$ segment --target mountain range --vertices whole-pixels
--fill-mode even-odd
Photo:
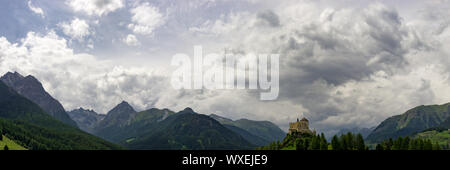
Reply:
[[[72,120],[74,120],[77,124],[80,129],[89,133],[93,133],[94,129],[98,122],[99,122],[105,118],[107,116],[104,114],[99,114],[92,110],[85,109],[80,107],[79,109],[76,109],[69,112],[67,112]]]
[[[445,126],[450,116],[450,103],[439,105],[419,106],[409,110],[402,114],[390,117],[380,123],[366,139],[369,143],[376,143],[390,138],[394,138],[406,136],[413,136],[417,133],[433,127]]]
[[[2,134],[15,141],[15,142],[28,149],[39,150],[77,150],[108,149],[122,149],[122,147],[104,140],[82,131],[77,128],[62,122],[54,118],[49,114],[44,111],[41,107],[30,100],[20,95],[13,89],[0,81],[0,129]]]
[[[164,119],[164,115],[160,113],[157,119],[142,119],[138,122],[153,122],[151,123],[140,123],[149,129],[143,133],[139,131],[137,136],[131,136],[128,140],[120,142],[125,146],[131,149],[175,149],[179,150],[192,149],[203,149],[211,150],[224,149],[228,150],[237,149],[254,149],[256,146],[245,140],[242,136],[231,131],[215,120],[206,115],[196,113],[191,108],[187,108],[182,111],[173,114]],[[149,115],[141,115],[147,117],[153,117]],[[144,113],[142,114],[147,114],[152,112]]]
[[[166,109],[160,109],[154,108],[138,112],[128,103],[123,101],[106,114],[99,114],[94,111],[81,108],[66,112],[61,103],[51,96],[37,79],[31,75],[23,76],[16,72],[8,72],[0,78],[2,85],[2,99],[0,114],[0,120],[2,132],[6,133],[10,138],[27,148],[34,149],[121,149],[120,145],[112,144],[116,143],[131,149],[252,149],[279,138],[284,135],[283,131],[273,124],[268,122],[259,122],[247,120],[238,120],[236,125],[222,124],[212,117],[194,112],[191,108],[187,108],[180,112],[176,112]],[[98,136],[114,143],[110,143],[94,136]],[[81,140],[78,144],[74,144],[72,140]],[[279,133],[264,134],[264,131]]]
[[[16,72],[8,72],[0,78],[0,131],[9,140],[26,149],[53,149],[57,150],[66,149],[137,149],[141,150],[168,149],[253,149],[259,146],[264,146],[275,141],[281,141],[287,134],[270,121],[257,121],[245,119],[234,120],[214,114],[200,114],[189,108],[177,112],[167,109],[152,108],[144,111],[136,111],[128,102],[123,101],[113,108],[106,114],[100,114],[92,110],[81,108],[66,112],[61,103],[51,96],[37,79],[31,75],[23,76]],[[376,128],[363,128],[341,129],[338,134],[349,132],[362,134],[369,143],[378,143],[387,139],[408,136],[416,138],[427,138],[441,144],[449,143],[450,133],[450,103],[441,105],[419,106],[409,110],[402,114],[390,117],[383,121]]]
[[[93,134],[113,142],[121,144],[132,149],[250,149],[256,146],[262,146],[274,141],[282,139],[286,133],[272,123],[267,121],[255,121],[244,119],[233,121],[230,119],[219,117],[222,119],[227,119],[228,121],[220,120],[217,115],[205,115],[196,113],[192,109],[187,108],[179,112],[175,112],[168,109],[160,109],[154,108],[138,112],[127,102],[123,101],[108,112],[105,117],[94,125],[90,122],[80,120],[95,120],[97,113],[93,114],[79,114],[78,117],[86,117],[81,119],[75,119],[80,127],[94,127],[89,129]],[[79,113],[76,109],[69,114]]]

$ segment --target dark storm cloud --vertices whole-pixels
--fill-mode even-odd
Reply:
[[[424,103],[436,100],[432,84],[426,85],[428,80],[422,81],[420,77],[423,71],[428,69],[417,70],[425,65],[417,65],[417,61],[411,63],[412,58],[420,60],[422,54],[415,56],[419,52],[428,49],[433,45],[423,39],[423,35],[417,33],[416,28],[407,23],[396,10],[380,3],[374,3],[364,8],[328,9],[317,9],[313,6],[306,8],[302,5],[297,6],[303,10],[284,8],[277,10],[273,10],[278,22],[277,30],[265,29],[265,25],[242,25],[242,23],[270,23],[259,13],[253,16],[255,20],[248,19],[249,15],[243,15],[232,21],[230,25],[224,24],[213,28],[229,28],[241,24],[235,32],[225,29],[218,29],[227,31],[226,37],[240,37],[236,43],[237,47],[233,50],[246,52],[255,50],[276,52],[280,54],[280,92],[278,100],[259,103],[261,108],[269,104],[282,105],[288,102],[289,109],[283,108],[273,113],[254,111],[260,115],[280,114],[275,119],[279,124],[283,124],[291,118],[303,114],[311,120],[320,131],[329,132],[336,128],[349,127],[369,127],[374,126],[388,116],[399,114],[406,109]],[[211,109],[224,110],[230,115],[244,114],[246,109],[242,107],[238,109],[225,107],[232,104],[227,101],[219,101],[223,104],[210,104]],[[246,94],[258,99],[259,94],[248,90]],[[304,18],[298,16],[298,11],[302,11]]]
[[[405,64],[404,55],[408,49],[401,46],[407,35],[395,10],[381,9],[369,9],[362,14],[362,18],[350,18],[344,23],[335,23],[331,20],[324,23],[313,23],[294,31],[296,32],[286,43],[282,45],[280,53],[286,55],[283,62],[286,66],[298,69],[302,71],[301,78],[310,81],[322,79],[332,84],[337,85],[347,82],[349,80],[361,80],[376,71],[394,69]],[[322,30],[329,24],[336,24],[331,27],[331,31]],[[340,24],[344,24],[351,27],[340,27]],[[302,43],[297,42],[297,39],[302,39]]]
[[[281,44],[277,48],[281,55],[280,100],[287,100],[299,103],[309,110],[310,118],[314,121],[322,121],[331,116],[347,113],[352,110],[351,102],[340,98],[340,94],[333,91],[334,88],[349,82],[359,82],[370,81],[371,77],[375,72],[382,71],[390,75],[406,67],[408,63],[405,59],[405,55],[410,50],[415,50],[408,46],[404,45],[406,41],[411,41],[407,31],[396,10],[377,4],[363,10],[356,10],[352,12],[334,11],[325,20],[306,23],[280,37]]]

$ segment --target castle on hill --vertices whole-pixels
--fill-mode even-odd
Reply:
[[[295,133],[308,134],[314,135],[316,134],[315,130],[311,131],[309,128],[309,121],[304,117],[299,121],[298,117],[296,122],[289,123],[289,134]]]

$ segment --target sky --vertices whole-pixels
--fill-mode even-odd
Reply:
[[[62,103],[67,111],[81,107],[105,113],[123,100],[127,101],[138,110],[153,108],[167,108],[176,111],[189,107],[202,114],[216,114],[234,119],[246,118],[256,120],[270,120],[286,131],[289,123],[298,117],[306,116],[310,121],[311,127],[328,135],[336,133],[341,128],[372,127],[391,116],[400,114],[418,105],[442,104],[450,102],[450,27],[450,2],[446,0],[411,1],[391,0],[370,1],[366,0],[285,0],[279,1],[261,0],[89,0],[1,0],[0,6],[0,75],[10,71],[16,71],[24,75],[32,75],[39,79],[47,91]],[[280,91],[277,100],[262,101],[253,90],[175,90],[170,84],[171,74],[177,67],[171,65],[172,56],[178,53],[193,55],[195,45],[202,45],[204,53],[230,51],[246,54],[254,52],[280,54]]]

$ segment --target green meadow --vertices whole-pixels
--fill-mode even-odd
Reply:
[[[27,150],[27,149],[19,145],[12,140],[11,140],[5,136],[3,136],[3,140],[0,140],[0,150],[4,150],[5,145],[7,145],[10,151],[11,150]]]

